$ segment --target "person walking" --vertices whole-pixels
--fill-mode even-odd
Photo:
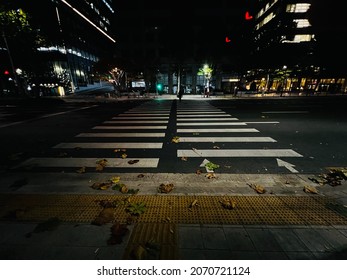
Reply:
[[[183,85],[180,85],[178,93],[179,102],[181,102],[182,97],[184,93],[184,89]]]

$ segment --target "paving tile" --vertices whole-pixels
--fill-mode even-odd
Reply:
[[[225,235],[222,227],[212,227],[205,226],[201,227],[201,232],[203,240],[204,248],[209,249],[228,249],[228,243],[225,237]]]
[[[178,238],[179,248],[190,249],[195,249],[199,248],[202,249],[204,246],[202,238],[201,228],[200,227],[190,226],[179,226],[178,231]]]
[[[224,231],[228,244],[229,247],[231,251],[254,251],[256,250],[253,243],[249,236],[247,231],[242,227],[223,226]]]
[[[328,252],[332,250],[333,249],[332,245],[319,234],[315,229],[308,227],[306,228],[297,228],[293,229],[293,230],[300,239],[308,248],[312,253],[317,252],[322,253],[328,251]]]
[[[337,254],[342,255],[347,254],[347,237],[340,232],[339,230],[331,228],[328,228],[324,229],[316,229],[316,230],[325,240],[331,244],[333,248],[331,249]]]
[[[274,236],[271,232],[271,230],[264,228],[245,228],[248,233],[253,243],[258,251],[270,252],[271,251],[282,251],[281,247],[276,240]]]
[[[256,251],[230,251],[230,259],[233,260],[259,260],[260,258],[260,256],[258,252]]]
[[[271,251],[273,252],[267,252],[261,251],[263,252],[259,252],[259,259],[264,260],[287,260],[290,258],[284,253],[286,252]]]
[[[180,249],[179,252],[179,259],[182,260],[202,260],[206,259],[204,254],[203,250],[197,249]]]
[[[42,259],[51,260],[92,260],[96,259],[97,255],[95,252],[96,247],[92,246],[90,247],[82,246],[52,246],[48,248],[44,248],[43,252],[42,253]]]
[[[205,254],[205,259],[212,260],[229,260],[231,256],[230,250],[203,250],[204,256]]]
[[[290,252],[298,252],[307,251],[308,249],[307,247],[300,239],[291,228],[272,228],[270,230],[273,235],[283,250],[283,251]]]
[[[315,260],[316,258],[314,254],[308,251],[304,252],[301,252],[287,251],[285,252],[288,257],[289,260]]]

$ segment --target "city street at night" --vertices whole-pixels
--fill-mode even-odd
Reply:
[[[336,242],[336,233],[343,243],[347,226],[346,211],[346,151],[344,140],[347,135],[346,117],[343,113],[345,96],[287,97],[218,97],[184,96],[182,101],[165,95],[146,98],[106,98],[96,92],[84,97],[47,99],[28,102],[3,100],[1,106],[1,155],[1,194],[1,226],[9,235],[1,247],[1,257],[28,258],[56,258],[51,247],[34,254],[26,254],[38,242],[33,236],[25,238],[18,244],[18,234],[13,235],[11,228],[23,227],[29,232],[35,232],[34,226],[56,218],[58,227],[47,231],[50,237],[64,230],[73,235],[82,229],[87,236],[101,230],[99,244],[103,248],[98,254],[90,253],[96,249],[93,242],[86,247],[76,240],[77,244],[70,244],[71,240],[61,240],[53,246],[60,258],[84,259],[135,258],[131,253],[135,246],[157,227],[162,249],[154,258],[212,258],[221,253],[222,258],[243,258],[307,259],[342,258],[346,254]],[[103,209],[99,201],[111,201],[117,203],[126,199],[147,203],[147,211],[128,222],[132,216],[120,206],[116,207],[118,222],[128,224],[131,234],[126,235],[127,240],[117,245],[107,246],[110,222],[97,226],[92,223]],[[226,242],[240,230],[244,232],[262,229],[261,237],[245,233],[255,247],[256,238],[266,238],[263,234],[275,236],[276,246],[235,251],[221,245],[194,245],[190,248],[186,240],[192,226],[199,235],[207,231],[222,235]],[[330,242],[323,239],[328,249],[307,245],[305,240],[313,232],[305,233],[302,229],[307,226],[310,231],[319,229],[320,238],[332,238]],[[289,244],[276,240],[276,231],[289,230],[300,247],[284,249]],[[221,200],[227,198],[234,201],[232,209],[224,208]],[[127,191],[122,192],[119,186],[125,186]],[[165,235],[171,235],[171,239],[165,241]],[[168,187],[163,192],[161,185]],[[196,206],[190,206],[196,200]]]

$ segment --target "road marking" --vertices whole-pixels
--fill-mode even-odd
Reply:
[[[92,167],[96,168],[96,163],[98,160],[105,159],[107,160],[107,164],[105,168],[111,167],[128,168],[136,168],[140,167],[143,168],[156,168],[159,162],[159,158],[128,158],[124,159],[120,158],[30,158],[14,168],[27,167]],[[127,163],[132,160],[140,160],[136,163],[132,164]]]
[[[186,132],[187,133],[198,133],[207,132],[205,133],[212,132],[236,132],[234,133],[241,132],[260,132],[256,129],[252,128],[233,128],[215,129],[211,128],[207,129],[202,129],[196,128],[198,129],[177,129],[177,132],[180,133],[180,132],[182,133]]]
[[[238,125],[242,126],[243,125],[247,125],[246,123],[242,122],[219,122],[217,123],[213,122],[209,122],[199,123],[193,122],[195,123],[177,123],[177,126],[219,126],[234,125]]]
[[[81,133],[74,137],[112,137],[110,138],[115,137],[165,137],[165,133]]]
[[[157,114],[149,113],[133,113],[135,114],[131,113],[121,113],[123,114],[119,114],[119,116],[129,116],[127,117],[132,116],[167,116],[171,115],[169,114],[164,113],[166,114],[159,113]]]
[[[195,150],[189,149],[191,150],[177,150],[177,157],[235,157],[301,157],[303,156],[290,149],[274,149],[270,150],[258,149],[226,149],[218,150],[214,149],[200,150],[195,149]]]
[[[0,128],[2,128],[16,125],[25,123],[30,122],[37,120],[54,116],[65,114],[76,111],[83,110],[99,106],[97,105],[91,105],[93,106],[89,106],[80,108],[67,111],[61,112],[56,113],[48,114],[34,118],[25,120],[23,121],[19,121],[2,125],[0,125]]]
[[[293,173],[298,173],[298,171],[296,169],[292,168],[296,166],[290,163],[277,158],[276,161],[277,159],[277,163],[279,167],[284,167],[286,168]]]
[[[226,120],[229,121],[235,121],[239,119],[236,118],[229,118],[231,117],[223,118],[217,118],[219,117],[213,118],[205,118],[201,117],[203,118],[177,118],[177,121],[222,121]]]
[[[120,123],[118,124],[127,123],[168,123],[168,120],[140,120],[134,121],[128,120],[124,120],[126,121],[105,121],[102,123],[110,123],[115,124]]]
[[[223,113],[225,114],[193,114],[187,115],[177,114],[178,117],[218,117],[222,115],[225,116],[232,116],[229,114]]]
[[[136,119],[169,119],[169,117],[153,117],[149,116],[145,117],[136,117],[132,116],[130,117],[113,117],[112,119],[128,120],[133,119],[131,120]]]
[[[179,136],[179,142],[228,142],[278,142],[272,138],[268,137],[183,137]]]
[[[177,110],[177,114],[186,115],[186,114],[199,113],[216,114],[225,114],[225,112],[224,111],[208,110],[198,110],[200,111],[195,110],[191,110],[185,111]]]
[[[94,129],[125,129],[167,129],[167,126],[96,126],[91,129]]]
[[[247,124],[277,124],[281,122],[275,121],[266,121],[268,122],[264,121],[265,122],[258,121],[260,122],[244,122]]]
[[[300,113],[298,114],[303,113],[309,113],[309,111],[265,111],[261,113]]]
[[[105,143],[100,142],[96,143],[62,143],[58,144],[52,148],[60,148],[73,149],[79,147],[77,148],[92,149],[96,148],[103,149],[114,149],[118,148],[145,149],[161,149],[163,145],[162,143],[145,143],[141,142],[137,143],[128,143],[130,142],[123,143],[119,142],[118,144],[117,142],[111,143]]]

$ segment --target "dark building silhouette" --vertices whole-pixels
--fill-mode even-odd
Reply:
[[[30,69],[36,74],[28,77],[29,82],[35,87],[50,93],[65,94],[66,90],[73,90],[80,86],[85,86],[94,82],[94,71],[93,67],[96,62],[105,57],[112,57],[115,40],[112,28],[114,27],[112,20],[114,19],[114,12],[112,0],[100,0],[96,1],[78,0],[59,0],[31,1],[19,0],[9,1],[5,0],[2,4],[4,8],[22,11],[26,14],[31,27],[40,40],[36,47],[35,53],[36,59],[29,64],[34,64],[38,67]],[[24,49],[23,46],[19,46],[18,38],[13,37],[10,31],[7,36],[12,53],[14,68],[21,68],[29,58],[20,58],[20,48]],[[63,87],[58,87],[62,80],[69,83]]]
[[[342,21],[343,16],[341,12],[341,1],[289,0],[258,0],[255,7],[254,34],[254,48],[252,52],[253,62],[251,66],[254,71],[250,71],[249,79],[257,79],[258,88],[262,90],[276,90],[280,88],[285,91],[333,92],[346,90],[346,60],[342,42],[346,35],[347,28]]]

